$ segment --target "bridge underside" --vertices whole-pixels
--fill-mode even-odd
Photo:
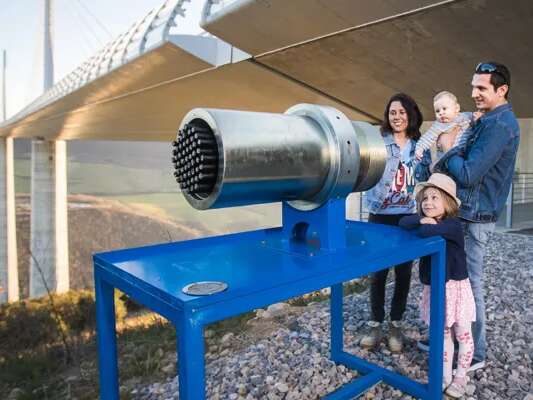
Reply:
[[[122,66],[29,114],[0,126],[0,136],[39,137],[50,139],[171,140],[183,115],[194,107],[236,108],[248,110],[279,112],[296,103],[306,102],[332,105],[344,111],[350,118],[376,122],[381,118],[385,101],[393,92],[404,91],[412,95],[419,103],[426,119],[432,119],[432,96],[444,88],[457,94],[464,109],[471,110],[470,79],[476,62],[490,60],[501,61],[509,66],[513,75],[511,100],[518,117],[533,117],[528,94],[533,92],[533,49],[530,44],[533,8],[528,0],[516,0],[503,6],[498,0],[461,0],[437,2],[430,0],[385,1],[315,0],[272,0],[268,2],[242,0],[206,19],[203,24],[206,30],[250,54],[252,58],[220,65],[185,50],[170,37],[166,42]]]
[[[507,65],[512,72],[512,86],[511,99],[515,111],[520,118],[533,118],[530,96],[533,91],[533,49],[531,43],[533,20],[533,8],[529,0],[517,0],[503,5],[499,0],[464,0],[443,2],[416,0],[402,2],[333,0],[326,2],[318,0],[295,0],[288,12],[286,2],[279,0],[266,2],[253,1],[238,2],[232,11],[206,20],[203,28],[255,56],[258,62],[356,107],[370,115],[381,116],[386,99],[395,92],[404,91],[412,95],[420,104],[426,119],[433,119],[432,97],[440,90],[448,90],[457,94],[462,105],[469,110],[473,105],[470,95],[470,83],[474,67],[480,61],[499,61]],[[270,22],[280,15],[276,24]]]
[[[282,112],[297,102],[317,103],[331,105],[346,113],[352,119],[371,121],[376,119],[360,113],[349,106],[258,63],[251,59],[215,67],[170,43],[161,46],[34,113],[19,122],[0,129],[0,134],[7,134],[16,137],[38,137],[64,140],[79,139],[168,141],[175,137],[177,128],[183,116],[194,107],[232,108],[257,111]]]

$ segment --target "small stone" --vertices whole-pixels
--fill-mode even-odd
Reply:
[[[289,389],[288,386],[284,383],[279,382],[275,384],[275,389],[277,389],[280,393],[284,393],[288,392]]]
[[[271,317],[278,317],[284,315],[287,310],[290,306],[286,303],[277,303],[269,306],[266,311]]]
[[[164,372],[166,374],[174,373],[175,369],[175,367],[174,363],[170,363],[161,368],[162,372]]]
[[[465,389],[466,393],[468,396],[472,396],[475,392],[476,390],[476,386],[472,384],[467,384]]]
[[[221,345],[227,347],[225,346],[229,346],[234,337],[234,334],[230,332],[230,333],[225,334],[222,338],[220,342]]]
[[[7,398],[7,400],[16,400],[20,398],[25,395],[25,391],[19,388],[15,388],[11,390]]]

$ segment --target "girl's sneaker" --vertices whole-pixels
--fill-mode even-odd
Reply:
[[[467,381],[466,377],[462,378],[454,378],[452,382],[446,389],[445,393],[450,397],[458,399],[464,396],[466,391],[466,387]]]

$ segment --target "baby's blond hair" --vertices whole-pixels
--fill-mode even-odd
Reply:
[[[459,104],[458,101],[457,97],[452,93],[448,91],[442,91],[438,93],[437,93],[434,98],[433,101],[434,103],[438,101],[440,99],[444,97],[448,97],[457,104]]]

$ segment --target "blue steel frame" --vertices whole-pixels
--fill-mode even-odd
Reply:
[[[174,323],[177,333],[179,396],[181,400],[205,399],[204,328],[207,324],[326,287],[331,286],[331,360],[358,371],[361,376],[324,397],[328,399],[350,399],[363,393],[379,382],[384,382],[415,397],[428,400],[442,397],[445,266],[445,241],[438,237],[422,239],[409,232],[390,226],[356,222],[345,222],[345,198],[331,200],[317,210],[303,213],[283,203],[283,226],[279,228],[95,254],[94,259],[100,386],[101,400],[116,400],[119,396],[114,301],[114,287]],[[432,256],[430,342],[428,384],[420,383],[343,351],[343,282],[426,255]],[[224,280],[230,285],[225,292],[203,297],[187,296],[180,291],[185,284],[204,280]]]

